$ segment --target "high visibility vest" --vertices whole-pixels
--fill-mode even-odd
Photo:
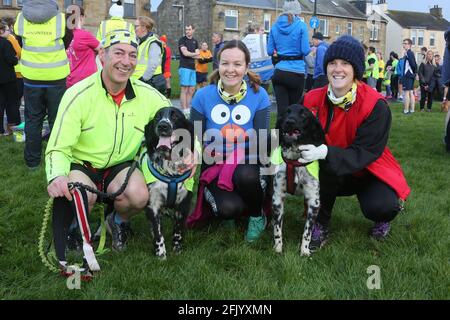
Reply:
[[[379,78],[384,79],[385,71],[385,62],[382,60],[380,60],[378,61],[379,65],[379,69],[378,67],[379,73]]]
[[[370,66],[368,62],[372,57],[375,61],[375,62],[373,65],[373,69],[369,70],[366,70],[365,75],[366,78],[371,77],[378,79],[379,77],[379,65],[378,60],[375,53],[373,53],[369,55],[366,60],[366,68],[368,68]]]
[[[69,63],[62,38],[64,37],[66,23],[64,13],[59,13],[49,21],[39,24],[30,22],[25,19],[21,13],[19,13],[16,21],[15,28],[17,35],[22,37],[22,49],[20,63],[20,70],[24,78],[32,80],[40,80],[47,81],[58,80],[66,78],[70,71]]]
[[[128,30],[135,36],[135,29],[133,24],[121,18],[117,17],[112,17],[108,20],[102,21],[100,24],[97,34],[96,38],[101,42],[102,40],[108,32],[115,30],[123,29]]]
[[[155,42],[159,45],[161,49],[160,57],[162,60],[163,52],[163,47],[162,43],[156,35],[152,33],[152,35],[148,37],[145,41],[140,44],[138,48],[138,54],[137,63],[134,74],[131,76],[135,78],[140,78],[144,74],[148,64],[149,54],[149,49],[151,44]],[[162,64],[159,64],[154,73],[153,76],[157,75],[162,74]]]

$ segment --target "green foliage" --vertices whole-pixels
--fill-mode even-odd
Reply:
[[[81,290],[68,290],[66,280],[48,271],[38,256],[37,243],[45,205],[48,200],[44,169],[29,171],[23,162],[23,144],[14,142],[9,137],[0,137],[0,179],[1,183],[0,202],[0,299],[450,299],[449,247],[450,209],[448,166],[450,155],[445,153],[442,141],[444,114],[437,112],[439,106],[435,104],[433,113],[418,113],[404,117],[401,104],[392,104],[393,120],[389,145],[402,166],[412,191],[404,212],[394,220],[388,241],[378,242],[370,239],[367,231],[373,224],[364,218],[355,197],[339,198],[334,208],[330,241],[324,248],[310,258],[301,257],[298,253],[298,244],[304,223],[302,198],[291,196],[287,198],[284,228],[284,252],[280,256],[272,250],[272,230],[268,229],[257,244],[247,245],[244,240],[246,225],[244,221],[238,223],[236,229],[230,229],[217,222],[198,230],[187,230],[183,250],[179,256],[171,252],[170,241],[173,221],[166,217],[163,222],[168,254],[167,261],[160,261],[153,256],[149,224],[142,213],[132,220],[134,235],[127,251],[120,253],[111,252],[98,257],[102,270],[91,283],[81,283]],[[382,286],[380,290],[369,290],[366,285],[367,268],[372,265],[380,266]],[[92,225],[97,227],[98,219],[92,218]]]

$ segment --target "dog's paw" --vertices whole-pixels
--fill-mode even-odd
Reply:
[[[180,244],[176,244],[178,245],[174,245],[173,250],[174,253],[178,255],[179,254],[181,254],[183,249],[182,250],[182,245]]]
[[[156,254],[156,257],[161,261],[163,261],[167,259],[166,253],[162,253],[164,254],[159,254],[161,255]]]
[[[309,257],[312,253],[312,252],[309,248],[308,246],[302,246],[300,250],[300,255],[303,256]]]
[[[280,242],[276,243],[275,243],[274,247],[273,247],[276,253],[282,253],[282,243]]]

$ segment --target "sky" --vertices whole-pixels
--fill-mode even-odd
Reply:
[[[414,11],[425,12],[429,12],[429,8],[436,4],[443,8],[443,12],[444,18],[450,21],[450,6],[448,0],[387,0],[388,8],[394,10]],[[151,0],[152,11],[156,11],[157,7],[161,2],[163,0]],[[378,0],[374,0],[375,4]]]

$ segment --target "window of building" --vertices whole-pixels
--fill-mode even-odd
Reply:
[[[411,35],[412,45],[416,45],[417,31],[418,30],[411,30]]]
[[[22,7],[23,5],[23,0],[17,0],[17,5],[18,7]]]
[[[318,28],[319,29],[317,30],[323,34],[323,36],[328,37],[329,35],[329,29],[328,20],[324,19],[320,19],[320,23]]]
[[[225,13],[225,28],[228,29],[238,29],[238,10],[226,10]]]
[[[365,38],[364,36],[365,32],[365,28],[364,26],[360,26],[359,31],[359,40],[363,42]]]
[[[347,27],[347,33],[348,35],[352,35],[352,22],[348,22]]]
[[[338,36],[340,33],[340,25],[336,25],[335,28],[335,32]]]
[[[264,31],[269,32],[271,27],[271,14],[264,14]]]
[[[67,9],[67,7],[73,4],[80,5],[78,6],[83,7],[83,0],[64,0],[64,8]]]
[[[2,2],[3,6],[12,6],[12,0],[3,0]]]
[[[430,44],[429,42],[430,47],[434,47],[435,45],[435,33],[431,33],[430,36]]]
[[[370,40],[372,41],[374,41],[378,40],[379,30],[378,26],[375,24],[374,23],[371,27],[370,34]]]
[[[421,61],[423,60],[423,56],[422,53],[418,52],[416,54],[416,61],[420,62]]]
[[[423,46],[424,44],[424,30],[418,30],[417,35],[418,33],[418,46]]]
[[[135,0],[126,0],[123,2],[124,8],[124,17],[136,17],[135,8]]]

